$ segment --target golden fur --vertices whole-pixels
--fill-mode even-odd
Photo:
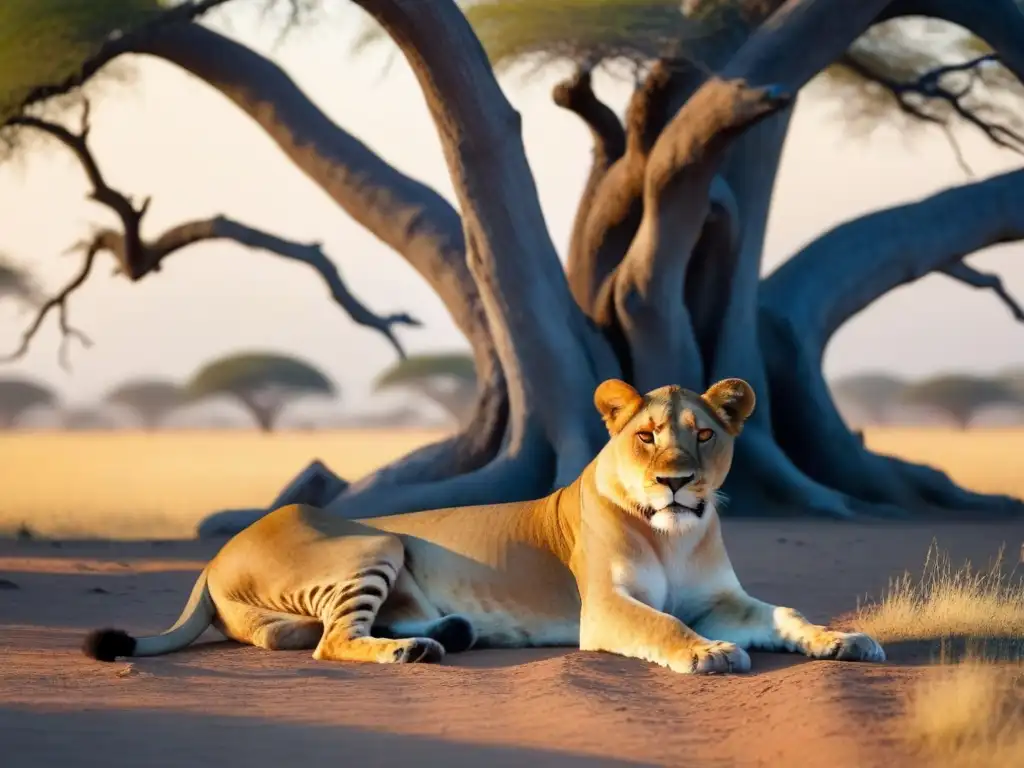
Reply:
[[[313,657],[321,660],[395,662],[433,661],[470,647],[569,645],[644,659],[684,673],[748,670],[747,647],[797,651],[813,657],[881,661],[885,655],[878,643],[864,634],[836,632],[810,623],[793,609],[771,605],[749,596],[740,585],[725,550],[716,509],[717,494],[732,464],[733,444],[754,407],[754,393],[744,381],[727,378],[702,395],[672,386],[641,395],[624,381],[607,380],[594,393],[611,439],[575,482],[535,501],[437,510],[352,521],[303,504],[279,508],[232,538],[205,568],[178,623],[164,634],[136,639],[116,629],[91,633],[85,652],[98,659],[162,654],[187,646],[211,624],[238,641],[269,649],[313,649]]]

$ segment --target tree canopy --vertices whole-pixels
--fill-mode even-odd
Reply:
[[[209,362],[198,370],[184,388],[186,399],[193,401],[224,395],[232,397],[248,409],[262,430],[271,431],[282,410],[288,403],[309,395],[335,396],[338,392],[337,387],[327,376],[314,366],[297,358],[268,352],[240,352]]]
[[[109,185],[88,145],[88,113],[74,129],[46,114],[47,106],[133,54],[157,57],[213,87],[247,116],[339,208],[405,259],[436,292],[471,348],[478,390],[470,416],[457,433],[351,484],[320,484],[344,490],[317,501],[332,511],[382,515],[419,509],[535,498],[574,480],[608,440],[592,399],[599,381],[619,377],[642,391],[673,383],[699,392],[725,377],[745,378],[757,393],[758,405],[739,442],[726,486],[730,514],[903,515],[949,511],[1020,512],[1018,501],[966,492],[940,472],[869,451],[843,422],[822,373],[822,355],[837,329],[889,291],[933,273],[990,293],[1022,321],[1024,312],[999,279],[965,260],[979,249],[1024,238],[1024,167],[952,187],[927,197],[853,218],[821,233],[766,277],[762,271],[766,228],[779,165],[798,97],[821,74],[842,103],[854,104],[843,84],[877,97],[885,112],[956,135],[960,128],[977,131],[997,145],[1021,152],[1019,97],[1024,76],[1024,14],[1016,0],[689,0],[675,4],[619,0],[489,0],[460,7],[450,0],[354,0],[403,56],[418,83],[443,148],[456,203],[402,173],[325,115],[274,60],[199,22],[200,13],[223,3],[190,1],[103,40],[69,80],[40,80],[12,108],[0,133],[9,141],[42,134],[56,140],[79,160],[98,200],[116,214],[119,227],[99,230],[83,242],[83,268],[62,298],[87,279],[97,253],[109,253],[131,281],[156,273],[164,259],[197,241],[227,239],[305,264],[320,273],[338,306],[404,353],[394,329],[417,324],[408,314],[377,315],[356,300],[319,244],[295,243],[226,216],[182,223],[149,240],[140,233],[147,207]],[[571,63],[573,72],[552,90],[553,105],[577,116],[592,138],[591,161],[563,266],[546,225],[522,138],[521,119],[497,83],[494,62]],[[610,108],[595,89],[596,66],[632,67],[635,86],[624,115]],[[203,530],[231,532],[253,517],[213,519]],[[47,304],[70,333],[62,299]]]
[[[464,353],[442,353],[414,355],[399,361],[383,371],[374,381],[374,390],[379,392],[402,387],[412,389],[436,403],[449,413],[456,422],[461,424],[471,411],[473,404],[473,395],[477,387],[475,367],[472,356]]]
[[[41,406],[53,406],[57,404],[58,400],[56,393],[47,385],[23,377],[5,377],[0,379],[0,428],[7,429],[11,428],[25,412],[33,408]]]
[[[908,404],[930,407],[946,414],[961,428],[966,428],[975,414],[983,407],[999,404],[1024,405],[1024,399],[1007,384],[997,379],[961,374],[944,374],[907,386],[902,395],[902,401]]]
[[[154,429],[162,422],[165,417],[185,402],[185,394],[181,386],[174,382],[165,380],[144,378],[129,380],[121,383],[106,394],[104,400],[108,403],[125,407],[134,412],[145,428]]]

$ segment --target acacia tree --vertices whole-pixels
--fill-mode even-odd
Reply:
[[[960,429],[967,429],[974,415],[981,409],[991,405],[1020,405],[1024,400],[1006,383],[997,379],[959,374],[944,374],[907,386],[901,399],[908,404],[929,407],[950,417]]]
[[[184,388],[185,399],[194,402],[217,396],[227,396],[236,400],[251,414],[258,427],[265,432],[272,431],[283,410],[290,403],[310,395],[333,396],[337,391],[335,385],[325,374],[309,363],[292,357],[263,352],[244,352],[223,357],[206,364],[198,370]]]
[[[472,411],[473,397],[477,387],[474,362],[471,356],[461,353],[416,354],[395,363],[380,374],[374,382],[374,391],[380,392],[396,388],[406,388],[418,393],[440,406],[461,426]]]
[[[760,271],[771,192],[797,94],[817,73],[837,65],[892,97],[903,112],[945,126],[951,114],[971,123],[999,143],[1019,149],[1023,142],[1012,124],[997,124],[970,109],[971,89],[948,84],[958,75],[974,85],[996,71],[1018,84],[1024,75],[1024,16],[1014,0],[689,0],[680,3],[603,0],[588,5],[593,13],[640,8],[668,24],[645,37],[662,48],[638,51],[645,67],[623,121],[592,91],[591,68],[605,58],[637,58],[635,40],[653,25],[604,25],[622,31],[578,58],[579,70],[553,92],[554,103],[579,115],[594,136],[593,164],[580,202],[565,270],[544,222],[522,141],[520,118],[501,90],[480,38],[453,0],[355,0],[403,54],[419,83],[440,138],[457,199],[457,210],[433,190],[401,173],[325,116],[274,62],[194,21],[197,14],[225,0],[196,0],[104,40],[70,77],[28,89],[7,125],[49,132],[84,156],[85,136],[63,137],[38,119],[31,106],[74,89],[124,54],[147,54],[179,66],[218,90],[251,118],[341,208],[404,258],[434,287],[473,351],[479,390],[472,416],[456,436],[421,449],[353,484],[324,482],[325,467],[316,461],[274,503],[301,498],[344,514],[382,515],[415,509],[536,497],[574,479],[607,439],[591,401],[601,379],[623,377],[642,390],[674,382],[699,391],[718,378],[741,376],[758,392],[758,406],[740,441],[726,488],[734,514],[802,513],[847,518],[856,514],[1019,509],[1011,500],[968,493],[934,470],[871,453],[841,421],[821,372],[826,343],[844,322],[890,290],[934,271],[997,294],[1019,313],[999,281],[962,261],[978,249],[1024,236],[1024,169],[958,187],[926,199],[864,216],[826,232],[762,281]],[[855,46],[883,22],[913,15],[951,22],[973,34],[981,53],[928,71],[894,74]],[[97,182],[95,198],[109,197],[125,228],[90,249],[113,251],[131,280],[142,277],[189,238],[142,239],[139,226],[144,211]],[[204,531],[236,531],[260,515],[258,511],[210,520]],[[548,45],[573,57],[582,51],[558,38]]]
[[[145,430],[155,430],[167,416],[183,404],[184,394],[182,387],[173,382],[157,379],[141,378],[124,381],[114,388],[103,398],[106,403],[123,407],[132,411]]]
[[[57,395],[49,386],[27,379],[19,377],[0,378],[0,429],[11,429],[24,414],[31,409],[42,406],[55,406],[58,401]]]

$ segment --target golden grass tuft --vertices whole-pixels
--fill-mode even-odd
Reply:
[[[1008,641],[1024,640],[1024,582],[1013,571],[1005,572],[1002,548],[987,570],[975,570],[969,561],[955,570],[947,553],[939,549],[934,540],[927,555],[922,575],[916,580],[908,573],[891,582],[887,592],[880,601],[858,608],[852,622],[857,631],[868,633],[883,643],[897,641],[947,641],[953,638],[980,641],[1004,639]]]
[[[927,765],[939,768],[1019,768],[1024,765],[1024,667],[987,662],[980,656],[952,665],[940,677],[930,676],[920,681],[908,695],[904,716],[898,726],[909,747],[925,759]]]
[[[852,626],[877,638],[883,644],[904,641],[933,641],[939,648],[938,667],[929,669],[907,694],[903,716],[895,725],[900,738],[930,766],[937,768],[1019,768],[1024,765],[1024,665],[1020,664],[1024,642],[1024,581],[1005,568],[1002,548],[988,568],[979,571],[968,562],[955,569],[948,555],[932,541],[920,579],[913,579],[908,572],[892,582],[880,601],[858,608]]]

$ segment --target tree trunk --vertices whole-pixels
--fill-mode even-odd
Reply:
[[[1024,170],[1019,170],[938,193],[923,200],[873,213],[840,225],[814,241],[763,281],[761,293],[762,339],[773,396],[771,418],[780,445],[801,469],[820,482],[863,500],[912,508],[926,506],[980,509],[1005,507],[1008,499],[966,495],[948,479],[941,494],[934,475],[925,476],[926,494],[920,486],[921,472],[901,470],[897,461],[869,453],[849,431],[835,407],[822,374],[822,361],[826,344],[844,323],[893,289],[948,266],[985,247],[1024,238],[1024,209],[1018,204],[1024,192]]]
[[[593,162],[574,224],[566,279],[546,228],[524,150],[518,115],[507,101],[466,18],[450,0],[356,0],[400,46],[421,87],[440,139],[462,215],[430,189],[394,170],[320,112],[275,64],[210,30],[179,23],[124,46],[172,61],[218,89],[254,119],[290,159],[354,218],[404,257],[435,289],[473,348],[481,390],[471,423],[455,438],[423,449],[349,486],[315,462],[305,473],[334,496],[315,501],[340,515],[369,517],[429,508],[535,498],[576,478],[607,438],[591,399],[600,380],[622,376],[643,390],[672,382],[700,390],[721,377],[742,377],[753,385],[760,404],[738,443],[728,482],[729,514],[815,514],[844,518],[863,512],[894,515],[937,508],[1006,509],[1012,504],[960,490],[936,470],[873,454],[845,427],[820,372],[824,347],[839,325],[887,291],[937,269],[1007,300],[1004,290],[966,267],[949,269],[976,248],[1024,236],[1019,210],[1020,171],[851,222],[820,238],[765,281],[760,280],[764,239],[774,184],[792,110],[786,102],[878,19],[920,11],[959,23],[987,40],[1016,75],[1024,75],[1024,18],[1009,0],[800,0],[740,2],[722,29],[700,42],[705,68],[686,68],[667,59],[657,64],[633,96],[623,125],[594,95],[585,72],[555,90],[555,102],[581,116],[595,137]],[[235,531],[264,512],[250,509],[221,519],[220,533]]]

